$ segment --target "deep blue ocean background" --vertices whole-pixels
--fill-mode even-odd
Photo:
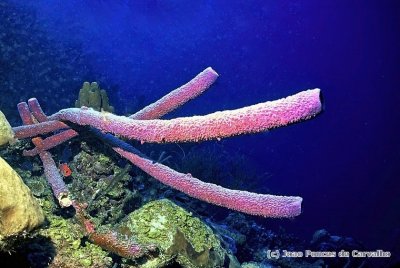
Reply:
[[[54,54],[47,63],[53,76],[60,77],[60,82],[44,88],[44,76],[36,75],[42,67],[33,61],[24,65],[24,71],[12,70],[8,76],[32,76],[37,86],[15,85],[11,87],[3,81],[1,91],[11,96],[3,106],[12,105],[5,113],[8,117],[16,116],[16,102],[36,96],[47,112],[54,112],[61,108],[72,106],[83,80],[98,81],[107,90],[118,114],[129,114],[148,104],[188,81],[209,65],[221,74],[216,83],[205,93],[167,117],[185,116],[235,108],[284,97],[309,88],[321,87],[324,101],[324,112],[312,120],[260,134],[239,136],[221,141],[227,151],[244,153],[251,161],[251,167],[261,174],[268,173],[264,178],[251,182],[260,193],[266,188],[272,193],[282,195],[297,195],[303,197],[303,213],[293,220],[259,219],[274,228],[280,226],[302,238],[309,240],[316,229],[325,228],[332,234],[352,237],[364,243],[368,248],[389,250],[400,243],[400,111],[400,78],[399,5],[396,1],[123,1],[63,1],[14,1],[36,11],[36,21],[25,22],[23,17],[16,17],[38,46],[54,47]],[[3,58],[3,73],[8,61]]]

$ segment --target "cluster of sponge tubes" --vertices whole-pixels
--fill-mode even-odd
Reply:
[[[77,212],[82,211],[82,206],[71,200],[68,190],[62,179],[48,150],[80,134],[71,127],[71,123],[84,126],[88,126],[93,135],[110,145],[114,151],[159,181],[193,197],[210,203],[254,215],[279,218],[298,216],[301,212],[302,197],[279,196],[227,189],[211,183],[205,183],[189,174],[180,173],[160,163],[154,162],[135,148],[114,136],[151,143],[201,141],[212,139],[219,139],[247,133],[256,133],[283,126],[313,117],[321,111],[322,107],[319,89],[307,90],[282,99],[257,104],[238,109],[217,112],[203,116],[183,117],[164,121],[159,118],[199,95],[212,85],[219,75],[211,68],[207,68],[186,84],[171,92],[156,102],[146,107],[129,117],[119,116],[105,112],[99,112],[86,107],[64,109],[50,116],[45,115],[36,99],[30,99],[27,103],[23,102],[17,105],[24,125],[13,129],[17,138],[31,138],[36,148],[23,152],[27,156],[33,156],[38,154],[43,162],[46,176],[60,205],[64,207],[72,205],[76,207]],[[43,139],[38,136],[54,132],[58,133]],[[88,228],[86,223],[86,232],[94,234],[94,229]],[[153,248],[150,244],[149,249]]]

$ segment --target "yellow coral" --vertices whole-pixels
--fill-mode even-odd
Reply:
[[[14,140],[14,134],[11,127],[4,114],[0,111],[0,146],[5,144]]]
[[[3,237],[20,234],[26,231],[30,231],[44,222],[44,216],[43,211],[27,186],[23,182],[20,176],[9,166],[7,162],[0,157],[0,234],[0,238]]]

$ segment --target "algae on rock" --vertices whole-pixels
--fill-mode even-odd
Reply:
[[[44,215],[42,210],[36,199],[33,196],[30,190],[23,182],[20,176],[9,166],[7,162],[0,157],[0,241],[8,237],[18,235],[32,230],[42,224],[44,220]],[[0,242],[0,250],[7,246]]]
[[[104,251],[98,246],[86,241],[80,227],[76,224],[59,216],[52,215],[50,211],[47,217],[50,224],[47,228],[40,230],[40,234],[50,239],[55,248],[55,255],[52,261],[49,265],[49,268],[76,267],[86,267],[97,268],[112,267],[112,258],[108,256],[108,252]]]
[[[79,108],[83,106],[90,107],[97,111],[114,112],[114,107],[110,106],[108,97],[106,91],[100,88],[97,82],[88,83],[90,82],[84,82],[82,87],[80,90],[78,99],[75,103],[75,107]]]
[[[198,218],[194,216],[189,212],[166,199],[163,199],[150,202],[139,209],[128,215],[127,224],[121,228],[127,227],[139,243],[147,244],[152,243],[156,244],[160,249],[160,254],[157,258],[148,260],[142,267],[161,267],[174,261],[178,263],[183,267],[222,267],[226,257],[226,253],[221,246],[220,242],[209,227]]]

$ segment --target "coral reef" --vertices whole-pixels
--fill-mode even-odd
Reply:
[[[128,165],[123,168],[114,166],[113,170],[104,170],[104,165],[113,166],[112,161],[102,156],[98,164],[90,167],[90,155],[80,154],[74,160],[72,176],[66,180],[59,173],[56,163],[48,150],[81,134],[87,134],[101,141],[101,144],[112,150],[154,178],[192,197],[214,204],[251,214],[267,217],[293,217],[300,214],[302,198],[298,197],[276,196],[229,189],[210,183],[203,182],[195,178],[190,173],[182,174],[160,163],[168,158],[161,155],[158,163],[152,160],[132,146],[109,133],[143,142],[152,142],[156,143],[196,141],[223,138],[248,133],[256,133],[314,117],[321,111],[320,89],[307,90],[286,98],[229,111],[217,112],[209,115],[163,120],[157,119],[200,94],[212,84],[218,75],[209,67],[186,84],[130,117],[117,116],[103,111],[99,112],[86,107],[65,109],[50,116],[45,115],[36,99],[31,99],[26,103],[18,103],[18,110],[25,126],[13,128],[16,138],[31,138],[35,148],[23,151],[25,156],[33,156],[38,154],[42,161],[46,177],[61,208],[71,206],[74,210],[74,218],[79,225],[84,237],[105,250],[131,260],[135,263],[151,263],[167,254],[186,267],[221,267],[227,259],[234,260],[234,256],[229,256],[222,248],[217,236],[197,218],[193,217],[168,201],[156,201],[144,206],[143,210],[153,208],[154,210],[139,217],[147,220],[130,224],[129,235],[126,228],[115,229],[115,222],[121,218],[118,214],[107,218],[107,211],[114,210],[96,206],[97,201],[104,200],[106,196],[116,201],[115,206],[119,207],[133,199],[126,191],[120,191],[130,179]],[[83,194],[78,194],[83,183],[75,183],[75,177],[81,182],[89,177],[95,173],[104,176],[94,180],[90,190],[81,188]],[[153,234],[164,229],[163,224],[171,225],[168,234]],[[152,213],[157,213],[153,220],[147,217]],[[144,231],[148,237],[140,236],[140,231]],[[167,217],[174,217],[178,221],[172,224],[172,219]],[[113,176],[105,180],[104,175]],[[159,214],[165,210],[165,215]],[[151,222],[157,223],[154,227]]]
[[[365,250],[365,246],[361,243],[350,237],[344,237],[336,235],[331,235],[326,229],[316,230],[310,243],[310,249],[314,251],[328,251],[339,252],[343,250],[350,252],[354,249],[361,251]],[[362,267],[366,264],[366,260],[362,258],[357,258],[352,257],[348,258],[325,258],[324,260],[325,264],[331,267]]]
[[[79,92],[78,100],[75,101],[75,107],[80,108],[84,106],[86,107],[90,107],[97,111],[103,111],[113,113],[115,108],[109,104],[109,99],[105,90],[100,88],[97,82],[88,83],[90,82],[84,82],[82,87]]]
[[[40,268],[44,267],[55,268],[88,267],[97,268],[112,267],[113,261],[108,252],[104,251],[98,246],[91,243],[87,240],[79,225],[69,219],[59,215],[56,215],[57,209],[54,203],[46,197],[40,200],[40,204],[46,216],[46,224],[36,232],[36,234],[21,241],[14,248],[15,252],[10,256],[15,258],[7,260],[7,256],[0,256],[0,265],[7,267],[25,267]],[[17,260],[20,265],[15,265]]]
[[[101,153],[96,153],[89,150],[87,152],[83,150],[74,157],[70,165],[73,171],[73,179],[69,187],[71,192],[75,193],[75,197],[79,202],[88,204],[87,211],[90,215],[95,216],[97,224],[107,224],[117,222],[123,218],[127,214],[133,211],[140,204],[139,197],[129,189],[129,185],[131,178],[129,174],[130,165],[122,168],[115,164],[113,160]]]
[[[106,131],[130,138],[155,142],[176,141],[185,141],[225,137],[250,132],[257,132],[310,118],[321,111],[320,94],[319,88],[302,92],[290,97],[276,101],[263,103],[236,110],[215,113],[210,115],[176,119],[164,121],[160,120],[136,120],[105,113],[99,113],[93,110],[71,108],[57,113],[48,119],[63,120],[82,125],[90,125]],[[185,175],[172,170],[162,164],[150,162],[136,153],[131,147],[128,151],[121,149],[121,145],[113,148],[116,152],[159,180],[196,198],[251,214],[273,217],[293,217],[300,213],[301,197],[283,197],[268,195],[253,194],[245,191],[228,190],[221,187],[199,181],[189,174]],[[19,127],[14,129],[19,137],[19,133],[29,133],[33,136],[37,134],[37,129],[41,127],[40,123],[32,126]],[[29,105],[34,114],[39,113],[40,107],[36,101],[29,101]],[[22,112],[22,118],[28,118]],[[206,187],[210,191],[203,191]],[[23,107],[23,102],[18,106]]]
[[[219,267],[223,265],[226,257],[225,252],[222,248],[219,241],[210,228],[206,225],[198,218],[166,199],[152,201],[128,215],[126,224],[121,224],[120,228],[124,230],[128,229],[136,238],[141,243],[152,243],[157,244],[161,252],[157,258],[151,260],[147,263],[142,264],[142,267],[163,267],[168,264],[175,262],[179,263],[183,267]]]
[[[89,240],[95,244],[108,251],[116,254],[122,257],[130,259],[136,259],[144,256],[148,256],[157,251],[157,247],[153,244],[140,244],[136,242],[134,238],[125,236],[118,232],[105,227],[96,228],[95,224],[85,210],[86,208],[86,204],[81,204],[75,201],[74,200],[73,205],[76,212],[75,217],[83,229]]]
[[[78,225],[71,222],[58,216],[55,216],[49,213],[47,217],[50,223],[48,227],[39,232],[40,235],[51,240],[55,247],[56,254],[55,254],[50,266],[55,268],[62,267],[89,267],[96,268],[111,267],[112,263],[112,259],[108,256],[107,252],[103,251],[100,247],[84,240],[84,235]],[[31,256],[33,259],[35,256]]]
[[[0,157],[0,238],[0,250],[6,250],[12,245],[1,242],[3,239],[12,236],[22,235],[26,232],[28,232],[41,225],[44,220],[43,212],[38,203],[27,186],[23,182],[19,175]]]
[[[275,259],[268,256],[268,250],[277,250],[281,253],[285,250],[296,252],[304,251],[305,248],[311,248],[308,244],[296,237],[287,233],[281,228],[276,232],[268,229],[265,225],[261,225],[243,214],[235,213],[231,213],[219,224],[212,222],[208,222],[222,242],[232,251],[232,247],[235,255],[242,263],[242,267],[254,268],[275,267],[297,268],[298,267],[310,268],[325,267],[323,259],[315,258],[311,258],[307,259],[299,258],[283,257]]]

